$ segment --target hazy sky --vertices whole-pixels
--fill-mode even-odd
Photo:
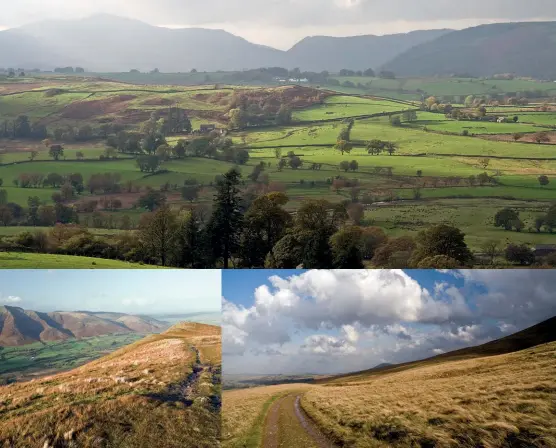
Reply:
[[[447,0],[156,0],[19,0],[15,1],[3,1],[0,27],[13,27],[47,18],[76,18],[98,13],[109,13],[135,18],[156,25],[184,27],[191,26],[222,28],[255,42],[282,48],[287,48],[303,37],[309,35],[327,35],[388,34],[418,29],[443,28],[462,28],[483,23],[503,21],[552,20],[556,18],[556,2],[552,0],[469,0],[465,1]]]
[[[0,271],[0,305],[9,305],[36,311],[106,311],[138,314],[184,313],[206,311],[221,311],[221,275],[219,270],[194,271],[176,270],[35,270],[8,271]]]
[[[536,270],[412,271],[385,270],[381,271],[273,271],[231,271],[223,273],[223,336],[224,372],[232,374],[344,373],[367,369],[382,363],[397,363],[421,359],[465,347],[478,345],[519,331],[556,315],[556,277],[553,272]]]

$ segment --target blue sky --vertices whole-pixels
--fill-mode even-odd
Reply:
[[[228,271],[223,273],[223,337],[224,373],[245,374],[343,373],[369,368],[382,363],[399,363],[428,357],[469,346],[478,345],[519,331],[556,315],[556,277],[552,271],[512,270],[436,271],[432,270],[332,271]]]
[[[257,287],[264,284],[271,286],[269,278],[273,276],[278,276],[284,278],[297,275],[308,270],[244,270],[240,271],[222,271],[222,286],[223,296],[234,303],[246,306],[251,306],[254,302],[254,292]],[[433,289],[435,283],[448,280],[457,287],[463,287],[465,283],[462,277],[457,278],[452,275],[440,272],[436,270],[404,270],[404,272],[417,281],[423,287],[429,289]]]
[[[219,270],[193,271],[175,270],[5,270],[0,272],[0,304],[9,305],[37,311],[106,311],[142,314],[205,312],[219,312],[221,308],[221,275]]]

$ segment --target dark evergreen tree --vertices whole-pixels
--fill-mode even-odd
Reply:
[[[243,226],[243,219],[239,186],[241,183],[241,174],[238,169],[232,168],[217,182],[217,193],[214,199],[214,208],[213,213],[207,227],[207,233],[212,249],[214,262],[222,258],[224,270],[229,268],[230,260],[238,251],[240,246],[240,239]]]

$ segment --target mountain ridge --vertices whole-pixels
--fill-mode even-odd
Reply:
[[[73,338],[77,339],[110,334],[129,333],[156,333],[168,327],[167,323],[145,316],[132,315],[121,313],[89,312],[39,312],[6,305],[0,308],[0,346],[16,346],[25,345],[37,342],[48,342],[64,340]]]
[[[98,14],[75,20],[45,20],[0,32],[0,66],[9,67],[38,68],[51,70],[58,66],[80,66],[98,72],[128,71],[132,69],[147,71],[156,68],[166,72],[177,72],[195,69],[207,71],[231,71],[275,66],[293,68],[299,66],[306,71],[376,68],[398,53],[416,44],[429,40],[452,30],[421,30],[381,36],[371,34],[345,37],[313,36],[303,39],[286,51],[252,42],[223,30],[200,28],[168,28],[152,25],[138,20],[106,14]],[[23,49],[17,49],[16,38],[22,39]],[[2,44],[7,37],[11,37],[10,46]]]

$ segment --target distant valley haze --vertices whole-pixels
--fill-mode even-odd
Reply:
[[[71,312],[82,310],[90,312],[119,313],[149,316],[167,314],[185,314],[219,312],[221,308],[220,271],[210,270],[194,272],[171,270],[152,271],[114,270],[58,270],[54,271],[40,270],[16,270],[0,272],[0,307],[3,305],[41,312]]]
[[[384,0],[291,0],[284,2],[273,0],[191,0],[187,1],[165,0],[154,2],[146,0],[82,0],[78,2],[67,0],[21,0],[3,5],[0,27],[13,28],[44,20],[61,19],[78,19],[98,14],[111,14],[143,21],[153,25],[174,28],[192,27],[222,29],[257,43],[285,50],[307,36],[348,36],[370,34],[378,35],[401,33],[422,29],[461,29],[486,23],[539,20],[553,20],[556,16],[556,6],[552,0],[533,0],[529,2],[493,0],[486,2],[473,0],[462,3],[449,0],[431,0],[424,2],[409,0],[388,1]]]

